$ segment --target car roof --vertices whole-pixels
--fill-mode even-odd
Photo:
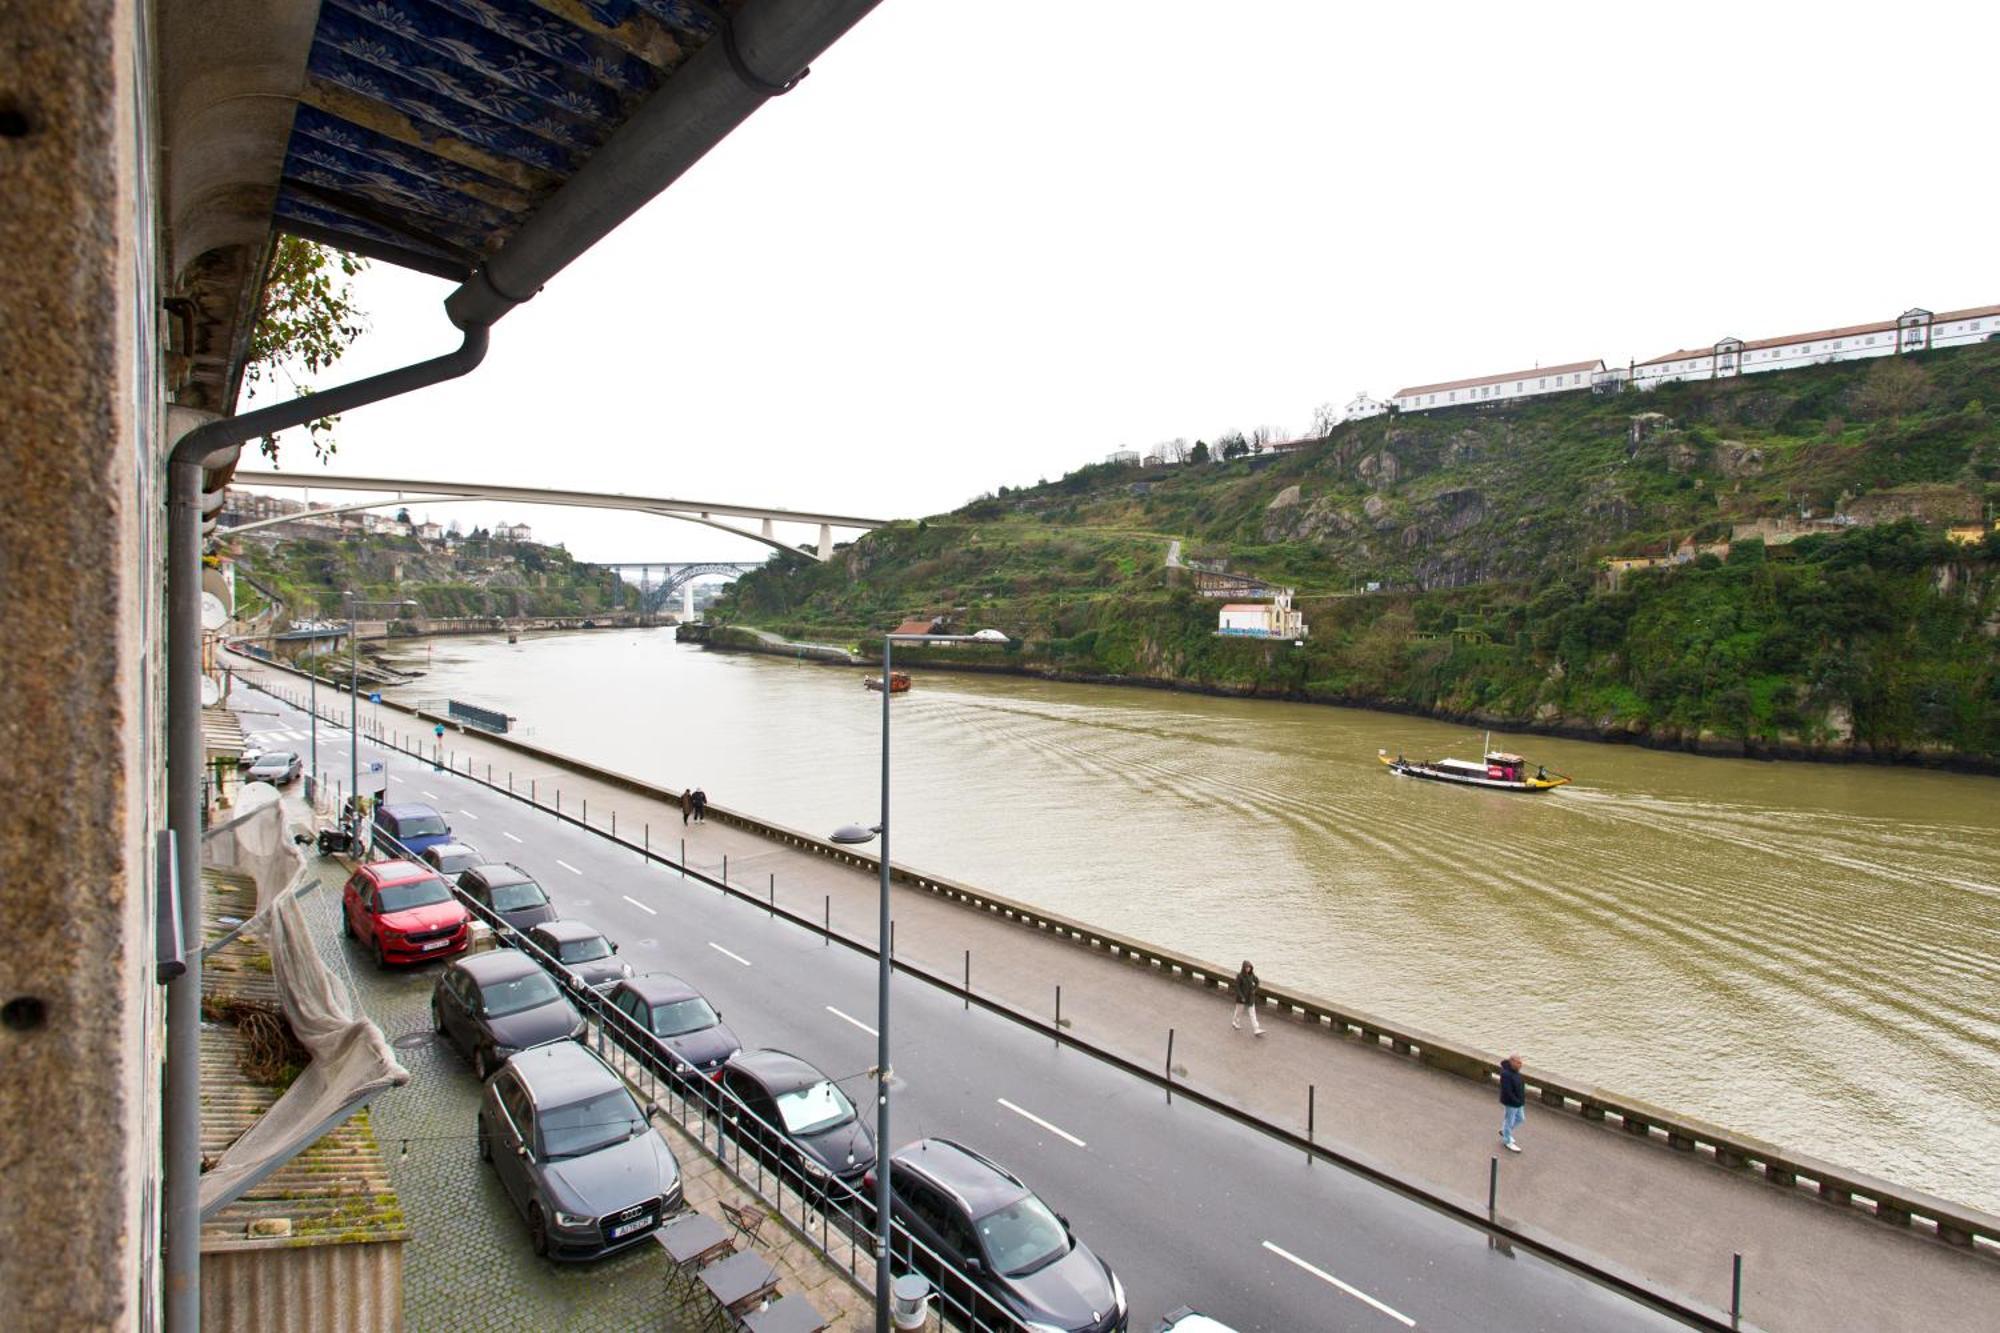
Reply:
[[[297,757],[297,752],[286,749],[264,750],[252,763],[259,764],[277,761],[289,761]]]
[[[465,956],[455,965],[482,986],[489,983],[510,980],[541,970],[539,964],[532,958],[514,949],[502,948]]]
[[[398,819],[423,815],[442,816],[440,812],[432,806],[421,803],[399,803],[380,806],[380,812]]]
[[[455,853],[471,853],[478,856],[477,849],[465,843],[455,840],[448,841],[434,844],[425,850],[424,856],[436,855],[441,857]]]
[[[517,865],[503,862],[485,862],[465,869],[462,874],[476,877],[489,887],[505,886],[526,882],[535,882],[534,877]]]
[[[528,1089],[532,1101],[538,1105],[563,1104],[625,1086],[616,1074],[595,1054],[576,1041],[559,1041],[531,1048],[512,1056],[508,1063]]]
[[[666,1003],[689,998],[700,998],[700,992],[682,979],[664,972],[653,972],[626,979],[620,984],[636,993],[649,1004]]]
[[[807,1089],[826,1081],[826,1076],[801,1058],[784,1051],[768,1049],[739,1051],[730,1058],[729,1065],[747,1074],[774,1096]]]
[[[542,922],[531,928],[530,934],[541,934],[558,943],[564,943],[603,936],[603,932],[592,924],[572,918]]]
[[[897,1167],[909,1170],[956,1197],[976,1219],[1031,1193],[1024,1183],[983,1155],[945,1138],[922,1139],[897,1151],[892,1158]]]
[[[359,868],[361,872],[382,886],[418,879],[438,878],[436,870],[427,865],[404,858],[397,858],[369,863]]]

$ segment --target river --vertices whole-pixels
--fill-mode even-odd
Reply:
[[[1263,977],[1496,1050],[1521,1050],[1530,1063],[1990,1210],[2000,1211],[2000,792],[1995,779],[1896,768],[1752,762],[1496,733],[1494,742],[1577,779],[1548,797],[1490,793],[1393,778],[1374,753],[1475,757],[1481,737],[1466,727],[1362,710],[923,671],[918,650],[906,656],[917,686],[893,702],[895,859],[1215,961],[1255,960]],[[699,650],[660,629],[438,640],[398,651],[403,664],[428,671],[401,698],[456,698],[515,714],[517,737],[670,787],[701,784],[716,802],[814,833],[876,815],[881,697],[860,687],[861,671]]]

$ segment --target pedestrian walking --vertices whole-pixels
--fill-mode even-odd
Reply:
[[[1501,1064],[1499,1098],[1504,1111],[1500,1137],[1504,1147],[1509,1151],[1517,1153],[1523,1151],[1514,1137],[1514,1132],[1523,1122],[1525,1114],[1525,1089],[1521,1072],[1523,1061],[1519,1054],[1511,1054]]]
[[[684,789],[680,797],[680,806],[684,825],[688,825],[693,807],[692,789]]]
[[[1264,1035],[1258,1015],[1260,984],[1251,962],[1245,959],[1234,981],[1235,1006],[1231,1025],[1233,1029],[1240,1029],[1246,1009],[1251,1021],[1253,1035],[1260,1038]]]
[[[700,788],[696,788],[693,793],[692,800],[694,822],[705,823],[705,816],[708,803],[708,799],[704,790]]]

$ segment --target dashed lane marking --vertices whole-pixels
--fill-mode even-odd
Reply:
[[[510,832],[503,831],[502,836],[519,844],[525,841]]]
[[[1261,1243],[1264,1248],[1341,1291],[1398,1321],[1406,1327],[1415,1327],[1415,1320],[1267,1240]]]
[[[1085,1141],[1065,1131],[1048,1121],[1028,1111],[1004,1098],[997,1098],[998,1104],[1080,1148],[1087,1147]]]
[[[555,863],[574,874],[581,876],[583,872],[565,861],[558,859]]]
[[[653,908],[645,903],[633,898],[628,895],[621,895],[627,902],[651,915],[658,915],[657,911]]]
[[[459,814],[476,822],[480,819],[476,814],[468,810],[460,809]]]
[[[845,1013],[832,1005],[826,1005],[826,1010],[838,1018],[858,1028],[872,1036],[879,1036],[878,1030]]]
[[[749,960],[717,943],[710,941],[708,946],[747,967],[752,966]]]

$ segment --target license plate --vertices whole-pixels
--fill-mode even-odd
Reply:
[[[609,1237],[614,1239],[629,1235],[653,1225],[655,1219],[649,1215],[611,1228],[608,1233]]]
[[[422,951],[430,951],[442,948],[449,944],[449,939],[443,939],[434,941],[424,942],[421,946]]]

